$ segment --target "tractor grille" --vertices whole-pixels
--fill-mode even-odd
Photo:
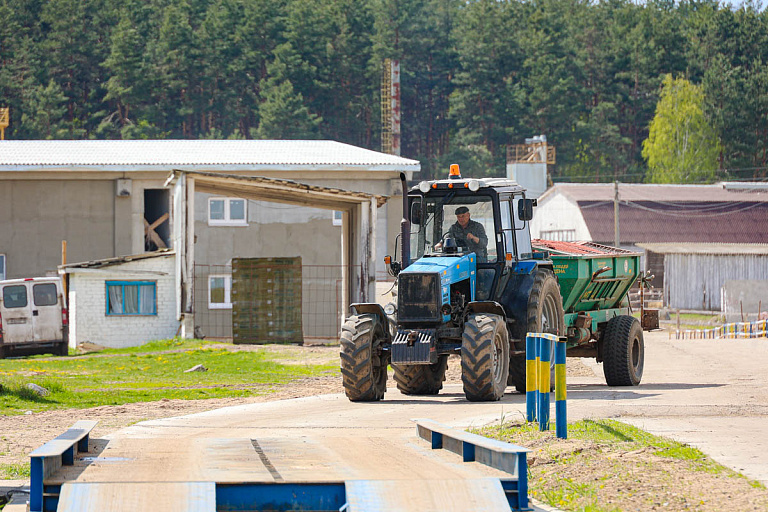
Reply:
[[[398,292],[399,296],[398,307],[398,321],[439,321],[441,300],[439,277],[438,273],[401,273],[399,279]]]

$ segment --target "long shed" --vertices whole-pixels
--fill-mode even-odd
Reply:
[[[726,282],[735,280],[758,281],[768,280],[768,244],[702,243],[646,243],[637,245],[646,250],[650,261],[663,261],[664,302],[668,307],[679,309],[714,311],[722,311],[722,289]],[[653,258],[656,254],[661,258]]]

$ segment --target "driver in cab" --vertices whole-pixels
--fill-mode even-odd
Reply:
[[[488,239],[482,224],[476,221],[471,220],[469,209],[465,206],[460,206],[455,211],[458,220],[450,227],[449,232],[450,237],[453,238],[458,246],[465,247],[470,251],[476,253],[478,262],[483,262],[487,260],[487,249]]]

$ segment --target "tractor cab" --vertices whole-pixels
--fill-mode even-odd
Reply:
[[[410,190],[408,196],[408,217],[410,221],[410,250],[408,255],[403,254],[402,268],[407,267],[410,262],[437,257],[459,257],[471,253],[475,254],[477,266],[477,291],[475,300],[490,300],[494,295],[500,278],[519,261],[533,258],[528,221],[532,218],[533,200],[526,199],[524,189],[514,181],[500,178],[468,179],[462,178],[457,165],[452,165],[449,179],[421,182]]]

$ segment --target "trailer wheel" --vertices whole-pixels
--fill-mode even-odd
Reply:
[[[548,270],[538,270],[529,297],[527,311],[527,323],[526,330],[523,334],[523,349],[527,332],[564,334],[564,313],[559,285],[554,275]],[[513,385],[519,393],[526,393],[526,355],[511,356],[508,385]],[[551,348],[551,368],[550,383],[554,390],[554,341]]]
[[[463,388],[467,399],[471,401],[494,401],[499,400],[503,397],[507,381],[509,369],[509,338],[506,326],[502,316],[491,314],[474,314],[469,316],[465,324],[463,335],[461,353],[462,376]]]
[[[394,378],[397,384],[397,388],[404,394],[409,395],[437,395],[443,386],[448,360],[448,355],[443,355],[438,358],[438,363],[427,365],[392,365],[394,372]]]
[[[641,380],[644,364],[644,345],[643,334],[639,321],[633,317],[626,315],[620,315],[609,321],[604,332],[603,363],[604,375],[608,386],[638,386]]]
[[[372,314],[364,314],[356,316],[352,316],[342,325],[340,340],[340,346],[341,370],[345,392],[350,401],[375,401],[383,399],[386,390],[387,370],[387,359],[379,350],[384,337],[384,330],[376,315]]]

